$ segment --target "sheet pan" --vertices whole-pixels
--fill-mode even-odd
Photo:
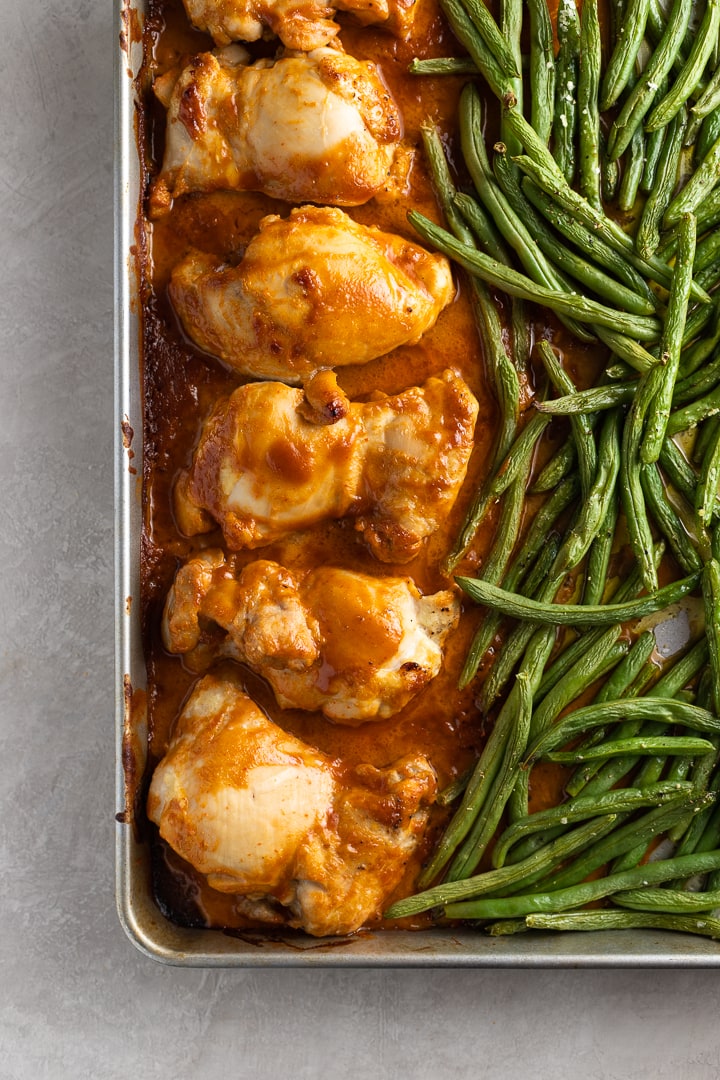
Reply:
[[[468,929],[438,929],[420,932],[367,932],[342,940],[320,941],[300,934],[271,939],[261,934],[238,934],[178,927],[163,917],[152,897],[149,849],[138,826],[141,812],[135,805],[137,782],[144,772],[146,736],[142,704],[145,679],[140,632],[139,559],[141,522],[142,408],[140,377],[140,322],[134,246],[140,195],[140,167],[135,129],[136,79],[143,56],[139,33],[144,13],[143,0],[115,0],[116,63],[115,172],[115,495],[117,824],[116,829],[116,887],[119,918],[131,941],[146,955],[163,963],[188,966],[299,967],[720,967],[720,945],[702,938],[651,931],[569,934],[537,934],[495,939]]]

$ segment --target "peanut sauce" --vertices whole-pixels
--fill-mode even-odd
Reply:
[[[148,675],[149,776],[166,748],[173,724],[198,675],[178,656],[168,655],[159,638],[164,600],[180,563],[203,548],[223,546],[220,530],[190,538],[182,536],[173,517],[172,488],[178,473],[189,465],[204,420],[216,399],[245,381],[219,361],[199,351],[184,334],[167,298],[170,270],[192,246],[236,262],[266,213],[288,214],[290,206],[258,193],[217,192],[178,198],[166,217],[142,225],[144,452],[144,524],[142,570],[142,612]],[[454,540],[469,501],[483,477],[494,448],[497,408],[480,348],[466,282],[456,271],[458,296],[416,346],[402,348],[362,366],[339,368],[337,378],[351,400],[365,400],[376,390],[393,395],[450,367],[461,373],[480,403],[473,455],[464,489],[448,521],[411,563],[396,566],[377,562],[359,541],[351,523],[332,522],[254,551],[231,555],[231,568],[260,557],[293,566],[335,565],[372,574],[410,575],[424,593],[448,586],[438,567]],[[464,772],[477,756],[492,722],[475,708],[476,685],[459,693],[457,679],[481,612],[466,601],[460,626],[449,640],[441,673],[407,706],[391,719],[350,727],[335,725],[318,713],[279,709],[264,680],[242,668],[246,690],[274,721],[303,740],[350,766],[364,761],[382,767],[410,751],[426,754],[436,771],[440,790]],[[348,212],[355,220],[419,241],[405,217],[410,207],[441,221],[422,154],[420,126],[428,118],[440,128],[452,163],[463,174],[454,134],[454,118],[463,78],[419,77],[406,73],[412,58],[457,55],[458,48],[432,0],[423,0],[412,39],[404,42],[381,30],[359,27],[341,13],[341,42],[349,54],[376,62],[399,106],[404,122],[404,140],[414,153],[406,193],[400,200],[391,190]],[[150,0],[145,33],[145,65],[139,81],[146,90],[139,125],[151,175],[162,159],[164,115],[149,89],[152,79],[194,53],[212,50],[212,39],[190,28],[180,0]],[[154,885],[158,904],[167,915],[182,924],[242,929],[250,924],[236,913],[232,896],[217,893],[161,841],[153,827]],[[393,899],[411,893],[420,865],[435,844],[451,811],[436,807],[426,839]],[[532,809],[547,805],[558,797],[558,769],[533,772]],[[492,544],[495,514],[489,514],[461,570],[472,574]],[[579,383],[591,356],[548,318],[541,327],[561,349],[576,348]],[[253,56],[274,54],[276,40],[249,46]],[[425,915],[402,925],[428,925]],[[530,402],[533,387],[527,386],[525,406]],[[575,354],[565,359],[572,371]],[[502,313],[504,298],[494,297]]]

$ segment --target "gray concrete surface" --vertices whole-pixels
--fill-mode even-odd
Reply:
[[[233,1077],[429,1078],[624,1077],[720,1077],[720,1040],[717,1017],[719,974],[713,972],[629,971],[499,972],[490,971],[206,972],[163,968],[137,954],[117,924],[113,895],[112,440],[112,16],[110,0],[0,0],[2,99],[0,110],[0,447],[0,747],[0,1080]]]

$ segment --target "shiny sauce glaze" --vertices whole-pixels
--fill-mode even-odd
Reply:
[[[168,301],[167,284],[173,267],[193,246],[236,262],[266,213],[288,214],[289,205],[259,194],[218,192],[179,198],[165,217],[140,223],[143,330],[142,367],[144,394],[144,523],[142,563],[142,614],[148,677],[149,749],[148,777],[166,749],[174,721],[198,676],[181,657],[167,654],[160,639],[160,623],[165,597],[180,563],[204,547],[223,547],[220,530],[190,538],[182,536],[173,517],[172,487],[179,473],[189,465],[203,423],[215,400],[244,381],[221,362],[199,351],[185,335]],[[463,491],[449,519],[412,562],[396,566],[377,562],[358,539],[350,521],[319,526],[258,550],[229,556],[233,567],[260,557],[292,566],[335,565],[372,574],[410,575],[424,593],[448,587],[438,567],[453,541],[469,501],[485,473],[494,445],[497,409],[475,327],[467,282],[454,270],[458,296],[416,346],[402,348],[365,365],[338,369],[339,383],[352,400],[365,400],[377,389],[393,395],[449,367],[458,370],[480,402],[473,455]],[[474,760],[493,722],[475,707],[476,686],[457,691],[458,675],[481,612],[465,601],[460,626],[450,637],[441,673],[399,715],[353,727],[334,725],[319,714],[279,709],[264,681],[241,668],[247,691],[279,725],[348,766],[365,761],[381,767],[412,751],[426,755],[436,770],[440,790],[463,773]],[[432,0],[423,0],[412,39],[403,43],[384,31],[358,27],[342,14],[340,40],[348,53],[377,63],[400,108],[412,164],[404,192],[392,188],[348,213],[360,223],[379,227],[418,242],[405,214],[413,207],[437,222],[440,218],[422,154],[420,126],[428,118],[440,128],[452,163],[459,161],[453,123],[462,79],[417,77],[406,73],[412,57],[457,55],[457,47]],[[193,54],[213,48],[212,39],[190,28],[179,0],[151,0],[145,30],[144,103],[140,113],[140,140],[146,151],[148,179],[157,173],[163,152],[164,117],[150,90],[152,79]],[[237,913],[232,896],[217,893],[158,837],[153,826],[148,826],[153,852],[154,891],[161,910],[180,924],[243,929],[251,925]],[[437,839],[451,811],[436,807],[423,845],[409,865],[394,899],[412,892],[419,867]],[[582,369],[592,365],[592,352],[568,342],[561,329],[540,311],[541,328],[561,348],[577,350],[565,360],[582,385]],[[559,771],[540,768],[533,773],[532,808],[540,808],[558,797]],[[491,512],[461,568],[467,574],[479,565],[492,542],[495,518]],[[249,46],[253,56],[274,55],[276,41]],[[402,925],[428,925],[424,915]],[[533,388],[526,385],[524,407],[531,402]],[[503,297],[494,297],[503,316]]]

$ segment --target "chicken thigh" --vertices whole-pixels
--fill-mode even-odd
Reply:
[[[296,383],[319,368],[368,362],[402,345],[415,343],[435,322],[441,310],[454,298],[454,288],[449,264],[443,256],[430,253],[399,236],[358,224],[340,209],[325,207],[305,207],[293,210],[286,220],[274,215],[264,218],[238,266],[228,266],[217,257],[193,251],[174,268],[170,288],[171,299],[186,331],[197,345],[245,374]]]
[[[352,206],[367,202],[386,182],[401,136],[400,115],[374,64],[355,59],[336,48],[323,47],[307,53],[245,64],[245,51],[232,46],[218,54],[207,53],[196,56],[180,74],[170,72],[155,81],[155,92],[167,109],[166,145],[162,169],[151,191],[150,212],[155,217],[167,211],[175,197],[191,192],[208,192],[221,189],[257,191],[292,202],[312,202]]]
[[[218,891],[237,894],[240,911],[251,917],[300,929],[316,936],[349,934],[380,914],[421,839],[436,790],[435,773],[426,758],[417,753],[384,768],[362,765],[350,770],[286,732],[270,721],[234,681],[208,675],[197,684],[179,719],[166,754],[153,775],[148,798],[148,817],[158,825],[162,837]]]
[[[336,10],[352,13],[363,25],[380,24],[402,37],[407,36],[411,27],[416,0],[333,0],[332,7],[319,0],[183,0],[190,20],[197,28],[210,33],[217,45],[225,45],[233,41],[256,41],[269,31],[278,36],[287,49],[307,51],[326,45],[336,36],[340,28],[333,18]]]
[[[313,379],[305,392],[276,382],[248,383],[220,401],[206,422],[190,468],[181,474],[175,489],[176,519],[186,536],[212,530],[216,521],[222,528],[227,545],[234,550],[261,547],[285,535],[326,520],[350,516],[375,556],[384,562],[408,562],[446,518],[459,493],[471,454],[478,404],[464,380],[455,372],[447,371],[393,397],[379,395],[368,403],[349,403],[339,390],[334,396],[326,384],[332,373],[320,372],[324,394],[316,404]]]
[[[445,640],[458,621],[460,602],[450,589],[423,598],[410,578],[378,578],[333,567],[319,567],[303,574],[264,559],[249,563],[237,577],[218,550],[203,551],[180,568],[167,598],[163,621],[163,641],[169,652],[188,654],[191,665],[197,655],[202,667],[217,655],[243,661],[269,681],[280,707],[322,711],[331,720],[349,725],[388,717],[402,709],[440,670]],[[225,629],[226,637],[214,645],[213,627]],[[209,622],[211,630],[206,636],[202,630]]]

